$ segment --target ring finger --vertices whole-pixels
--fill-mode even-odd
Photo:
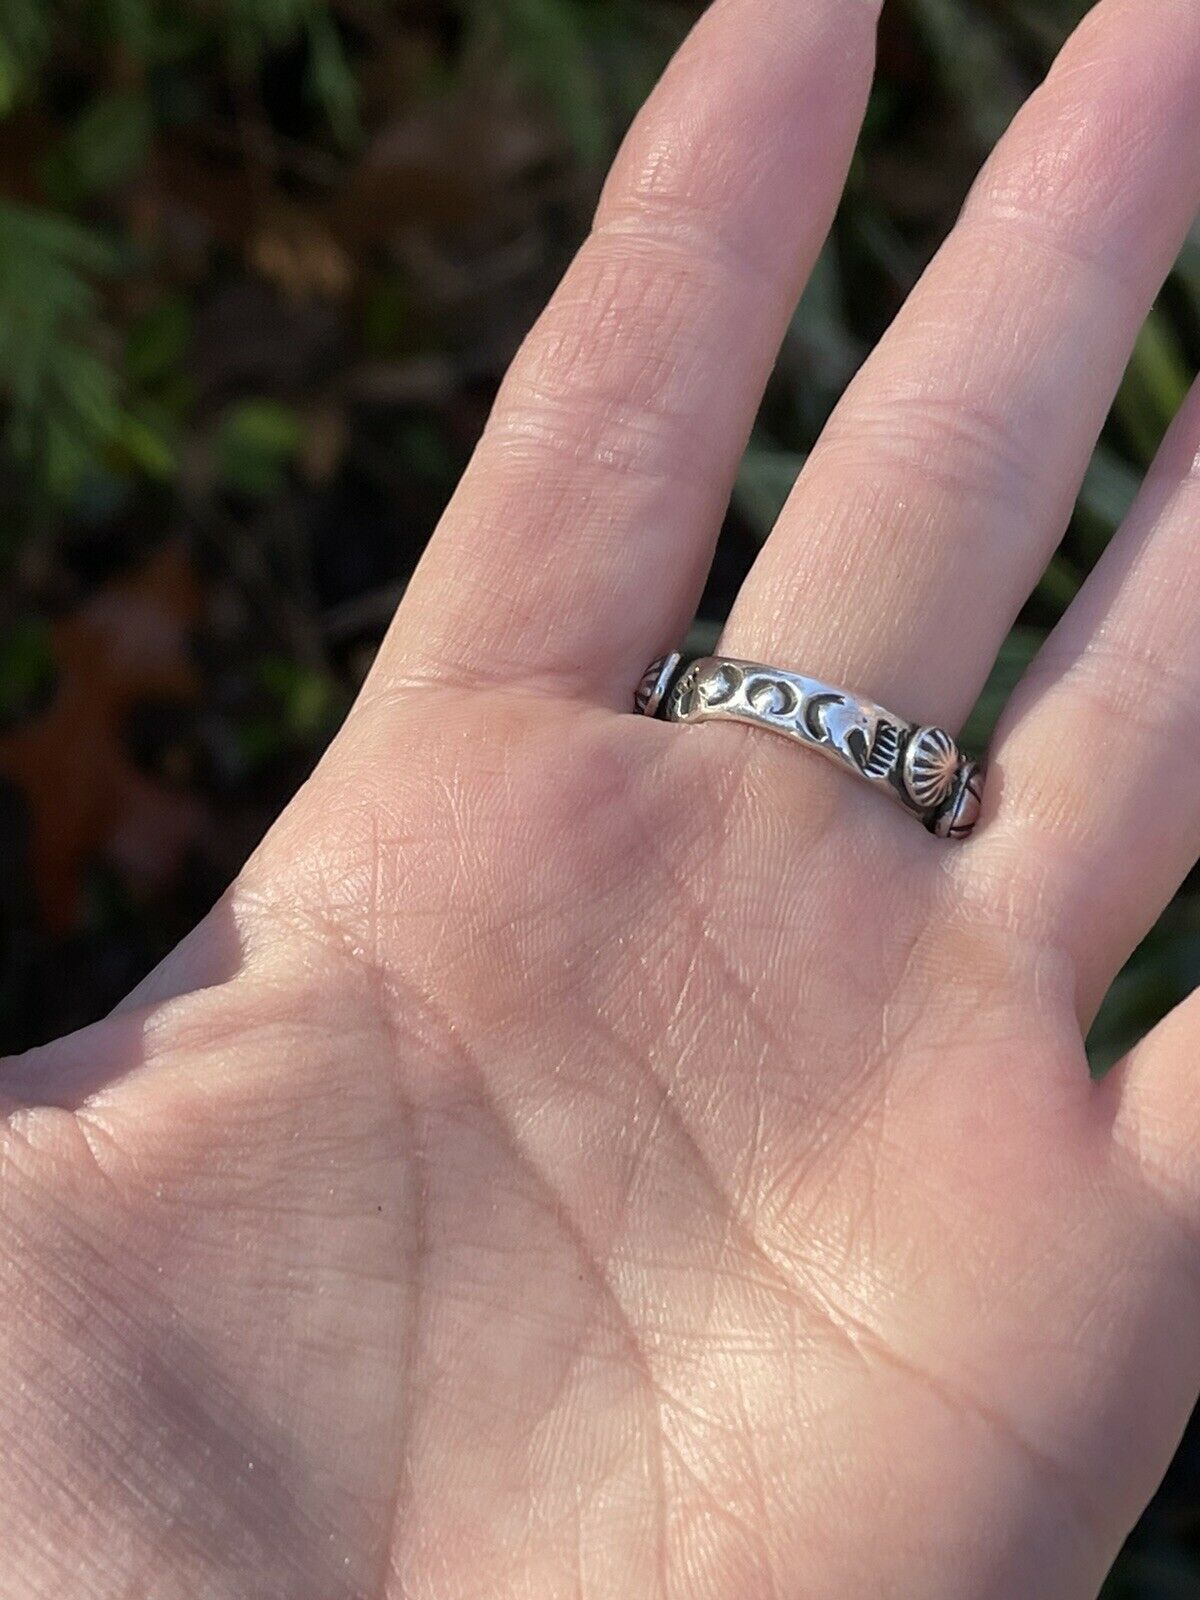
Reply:
[[[1087,18],[986,166],[950,239],[836,412],[741,593],[721,647],[734,655],[771,660],[853,687],[908,716],[956,725],[970,709],[1009,627],[1065,529],[1086,465],[1137,333],[1200,201],[1200,11],[1191,0],[1105,0]]]

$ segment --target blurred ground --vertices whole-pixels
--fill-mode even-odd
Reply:
[[[506,362],[583,232],[607,157],[698,5],[692,0],[237,0],[215,7],[142,0],[0,0],[0,863],[0,1048],[17,1049],[93,1019],[117,1000],[208,907],[317,757],[342,715],[481,425]],[[798,315],[748,455],[702,613],[718,623],[831,405],[944,234],[980,161],[1085,5],[1080,0],[888,0],[878,85],[837,231]],[[1200,238],[1183,257],[1138,350],[1069,535],[1012,638],[969,737],[981,743],[1007,688],[1109,538],[1200,357]],[[1112,1579],[1111,1596],[1134,1600],[1200,1600],[1200,1443],[1191,1443]],[[1095,1030],[1094,1057],[1101,1068],[1200,979],[1200,885],[1190,885],[1122,979]]]

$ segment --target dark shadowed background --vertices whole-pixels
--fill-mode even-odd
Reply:
[[[334,732],[480,429],[504,366],[584,231],[599,182],[622,131],[700,4],[686,0],[0,0],[0,1049],[18,1049],[99,1017],[199,918],[226,884]],[[832,404],[946,232],[981,159],[1039,76],[1086,0],[887,0],[878,83],[837,230],[797,316],[741,476],[699,625],[711,637]],[[1140,343],[1068,535],[1012,637],[968,738],[981,743],[1008,689],[1111,535],[1200,358],[1200,234],[1184,255]],[[1115,1574],[1105,1600],[1200,1600],[1200,1441],[1190,1443]],[[1200,879],[1189,885],[1118,984],[1094,1032],[1094,1060],[1102,1068],[1200,979]]]

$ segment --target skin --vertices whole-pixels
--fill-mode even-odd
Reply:
[[[1013,702],[997,740],[982,826],[969,845],[943,846],[841,772],[751,728],[651,724],[626,710],[643,665],[684,632],[772,355],[835,207],[868,89],[875,12],[868,0],[717,0],[630,135],[585,248],[522,353],[348,725],[218,909],[112,1018],[0,1069],[0,1589],[14,1600],[478,1600],[798,1600],[816,1596],[1089,1598],[1165,1469],[1200,1385],[1200,1009],[1186,1004],[1101,1086],[1089,1081],[1081,1034],[1114,973],[1193,863],[1200,845],[1198,400],[1188,404],[1131,518]],[[723,648],[852,686],[907,715],[957,723],[1061,529],[1139,324],[1200,202],[1200,12],[1192,0],[1104,0],[982,173],[958,228],[838,411],[736,606]]]

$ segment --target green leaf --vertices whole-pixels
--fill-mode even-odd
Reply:
[[[321,108],[336,139],[345,147],[353,147],[361,142],[363,132],[360,115],[358,82],[346,56],[339,33],[329,13],[323,9],[315,11],[308,19],[307,32],[309,49],[308,88],[313,99]]]
[[[114,448],[124,455],[132,466],[150,478],[169,479],[173,474],[177,465],[175,451],[164,431],[146,418],[125,412],[119,419],[114,435]]]
[[[242,758],[253,768],[297,750],[310,750],[325,745],[347,710],[345,692],[336,677],[322,668],[279,656],[269,656],[259,663],[257,673],[259,684],[271,702],[269,714],[254,714],[243,721],[237,731]]]
[[[1171,422],[1181,406],[1190,386],[1190,374],[1176,335],[1162,312],[1156,308],[1144,325],[1116,401],[1115,413],[1125,429],[1140,465],[1149,467]]]
[[[1010,124],[1024,97],[1025,88],[1004,45],[997,23],[976,7],[963,4],[961,0],[908,0],[909,6],[931,52],[939,76],[946,90],[959,102],[980,147],[989,151]]]
[[[319,733],[337,716],[342,696],[336,680],[330,673],[283,657],[269,657],[260,664],[260,679],[277,702],[283,718],[283,725],[290,737],[299,742],[306,742]]]
[[[152,107],[144,95],[130,92],[109,94],[92,101],[82,113],[52,159],[48,180],[69,198],[83,198],[109,191],[128,181],[145,164],[154,130]]]
[[[52,9],[44,0],[0,0],[0,115],[8,114],[30,92],[36,72],[41,65],[49,46],[52,20]]]
[[[1175,900],[1135,953],[1111,989],[1094,1024],[1089,1039],[1089,1052],[1094,1071],[1101,1073],[1114,1064],[1169,1011],[1200,987],[1200,896],[1183,894]]]
[[[1083,583],[1083,574],[1079,572],[1069,558],[1060,551],[1051,558],[1039,582],[1036,593],[1039,600],[1057,616],[1061,616],[1073,601]]]
[[[116,268],[115,254],[101,237],[58,214],[0,203],[0,395],[8,401],[6,440],[9,451],[35,469],[39,481],[54,498],[69,499],[88,470],[95,469],[118,428],[122,414],[115,372],[100,352],[105,333],[93,279]]]
[[[584,164],[594,165],[604,156],[608,142],[608,123],[604,108],[600,76],[590,48],[585,8],[575,0],[498,0],[476,0],[475,18],[489,23],[497,17],[516,68],[552,107]]]
[[[124,356],[125,378],[139,386],[155,386],[172,381],[187,358],[193,331],[193,313],[189,302],[180,294],[166,293],[131,323],[126,340]]]
[[[998,721],[1013,692],[1042,644],[1044,636],[1041,630],[1020,626],[1012,631],[1001,650],[985,688],[963,731],[963,745],[974,752],[986,749]]]
[[[1097,449],[1089,466],[1080,495],[1080,507],[1111,533],[1124,521],[1139,491],[1142,479],[1137,470],[1124,461],[1107,445],[1102,443]]]
[[[1098,559],[1128,514],[1141,487],[1142,475],[1125,461],[1108,443],[1101,442],[1092,459],[1080,493],[1073,524],[1072,546],[1089,568]]]
[[[799,431],[804,441],[814,440],[867,353],[865,344],[848,326],[845,303],[846,278],[837,241],[831,240],[822,252],[810,276],[789,330],[787,345],[793,374],[792,401],[797,415]]]
[[[282,403],[268,399],[254,399],[234,403],[223,414],[218,425],[215,442],[215,456],[219,478],[225,487],[254,498],[264,498],[279,492],[285,483],[287,467],[301,449],[305,435],[304,422],[293,409]]]

